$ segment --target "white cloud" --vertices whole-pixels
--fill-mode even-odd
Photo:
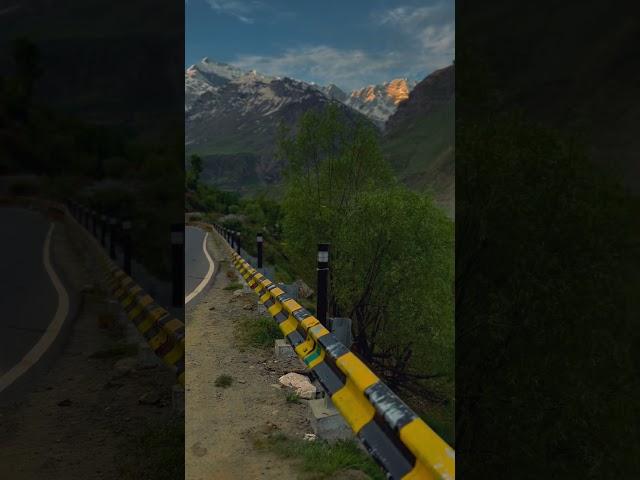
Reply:
[[[207,0],[207,1],[211,8],[218,12],[232,16],[240,21],[244,23],[251,24],[255,22],[254,15],[260,9],[265,8],[263,3],[256,1],[251,1],[247,2],[238,0]]]
[[[291,77],[323,84],[334,83],[347,90],[359,88],[372,83],[380,83],[402,75],[419,81],[432,71],[451,64],[453,60],[455,47],[455,31],[452,3],[443,3],[415,8],[404,6],[372,13],[370,17],[376,28],[385,30],[385,36],[392,39],[392,49],[343,49],[323,44],[308,45],[290,48],[276,54],[260,55],[239,55],[232,63],[243,69],[254,69],[266,74]],[[246,10],[237,14],[250,15]]]
[[[437,15],[441,10],[441,6],[434,6],[415,8],[403,6],[387,10],[381,13],[374,14],[374,18],[376,18],[380,24],[385,24],[405,26],[410,26],[430,19]]]
[[[278,55],[269,56],[255,55],[242,55],[236,58],[232,63],[243,69],[255,69],[266,74],[292,77],[325,85],[330,83],[334,83],[348,90],[358,88],[370,83],[379,83],[390,80],[394,74],[390,72],[404,71],[408,77],[423,75],[424,65],[412,65],[407,69],[408,60],[406,55],[396,52],[385,52],[374,54],[357,49],[343,50],[324,45],[317,45],[289,49]]]
[[[373,19],[378,25],[393,28],[404,35],[414,40],[417,44],[416,49],[420,47],[424,50],[420,56],[424,58],[447,57],[452,60],[454,56],[455,46],[455,31],[453,16],[452,3],[440,3],[435,5],[416,8],[405,6],[398,7],[381,12],[373,14]]]

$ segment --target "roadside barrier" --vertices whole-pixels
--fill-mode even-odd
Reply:
[[[235,251],[239,246],[237,235],[216,224],[214,229],[231,244],[227,244],[234,265],[246,282],[259,295],[259,300],[278,324],[280,330],[298,355],[318,380],[340,413],[371,455],[383,468],[391,479],[399,480],[430,479],[455,480],[455,451],[443,440],[374,374],[360,359],[341,343],[312,315],[251,265]]]
[[[69,201],[67,208],[77,225],[82,228],[88,239],[93,242],[110,292],[123,308],[129,320],[133,323],[155,353],[165,365],[175,370],[178,382],[183,386],[185,381],[185,352],[184,343],[185,329],[182,321],[174,317],[165,309],[160,306],[124,271],[112,259],[106,249],[105,239],[107,230],[110,225],[110,249],[111,257],[115,258],[115,242],[117,235],[113,226],[116,222],[101,216],[83,206]],[[130,241],[124,240],[124,264],[130,272],[131,261],[130,250]],[[126,233],[130,225],[123,221],[123,229]],[[98,233],[98,218],[102,219],[99,235]]]

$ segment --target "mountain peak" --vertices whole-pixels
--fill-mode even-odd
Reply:
[[[407,99],[412,88],[416,85],[416,81],[411,81],[406,78],[396,78],[378,85],[369,85],[357,90],[352,91],[346,100],[347,105],[351,106],[375,121],[378,125],[383,126],[388,117],[395,112],[395,110],[399,104]]]

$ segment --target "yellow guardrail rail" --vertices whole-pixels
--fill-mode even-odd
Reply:
[[[337,409],[371,455],[383,468],[391,479],[415,480],[420,479],[441,480],[455,480],[455,451],[442,439],[376,376],[359,358],[340,342],[312,315],[270,280],[255,269],[229,246],[233,263],[248,285],[259,296],[259,300],[278,324],[280,330],[298,355],[319,381]],[[214,225],[218,233],[222,233],[222,227]]]
[[[128,275],[112,260],[94,236],[78,222],[79,214],[84,207],[78,204],[69,204],[68,211],[78,227],[82,229],[90,241],[94,243],[101,267],[106,277],[106,282],[110,292],[123,308],[128,318],[142,335],[156,355],[160,358],[165,365],[175,370],[178,382],[183,386],[185,381],[185,349],[184,345],[185,333],[184,323],[170,314],[167,310],[160,306]]]

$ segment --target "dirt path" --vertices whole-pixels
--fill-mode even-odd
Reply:
[[[72,291],[82,300],[79,311],[59,356],[52,360],[50,370],[12,404],[0,406],[0,478],[18,480],[39,478],[52,480],[63,479],[110,479],[145,478],[136,471],[135,463],[140,464],[139,437],[149,426],[165,425],[174,418],[171,407],[171,387],[175,382],[174,374],[162,366],[141,369],[136,359],[134,347],[128,346],[122,329],[109,321],[100,326],[98,319],[105,311],[106,295],[89,291],[84,286],[98,283],[95,265],[76,237],[60,224],[56,227],[53,239],[54,257]]]
[[[224,289],[231,281],[226,271],[233,271],[219,236],[214,233],[209,236],[209,250],[213,257],[217,270],[212,286],[192,309],[187,311],[186,380],[185,462],[187,480],[276,479],[283,480],[299,478],[293,463],[254,448],[253,441],[256,437],[278,430],[288,435],[300,438],[312,431],[307,416],[307,405],[287,402],[285,393],[278,385],[278,377],[300,366],[296,363],[276,361],[273,352],[243,348],[235,337],[235,330],[239,320],[250,317],[257,318],[257,296],[253,293],[239,294]],[[218,375],[229,375],[235,379],[229,388],[216,387],[214,383]]]

